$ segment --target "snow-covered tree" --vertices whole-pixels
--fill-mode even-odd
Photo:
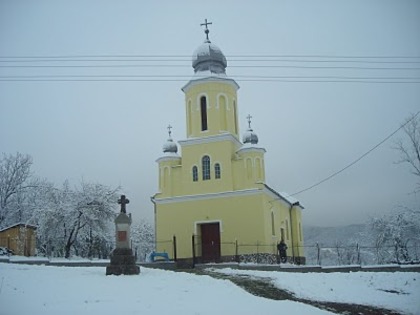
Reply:
[[[395,262],[399,263],[406,262],[410,262],[418,260],[418,247],[420,244],[420,211],[402,207],[393,211],[378,218],[373,218],[370,223],[376,254],[377,263]]]
[[[31,156],[18,153],[16,155],[8,154],[10,155],[4,154],[0,160],[0,227],[6,225],[16,223],[15,220],[19,221],[19,216],[23,216],[23,210],[22,205],[25,191],[29,188],[34,186],[32,182],[30,184],[32,160]]]
[[[113,225],[113,220],[115,216],[118,196],[117,193],[119,188],[112,189],[104,185],[91,183],[82,182],[79,187],[71,188],[68,181],[65,181],[61,189],[51,189],[49,192],[49,201],[47,205],[44,209],[39,209],[38,224],[38,233],[40,250],[49,255],[53,254],[69,258],[73,250],[76,255],[91,257],[95,254],[99,256],[104,256],[109,249],[108,243],[113,241],[112,233]]]
[[[132,247],[137,255],[138,260],[142,261],[146,260],[148,255],[153,251],[155,247],[154,232],[153,226],[148,222],[142,219],[139,223],[132,224],[131,229],[131,233]]]

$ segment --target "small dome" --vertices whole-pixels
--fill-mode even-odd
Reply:
[[[248,143],[253,144],[257,144],[258,142],[258,137],[256,133],[250,128],[248,128],[246,132],[243,135],[243,142],[244,144]]]
[[[176,143],[173,142],[172,138],[168,138],[167,142],[163,145],[163,152],[166,153],[177,153],[178,149]]]
[[[174,143],[172,138],[171,135],[172,131],[171,133],[172,126],[171,125],[167,125],[169,126],[167,127],[169,136],[166,143],[164,144],[162,148],[164,153],[172,153],[176,154],[178,150],[176,143]]]
[[[226,58],[220,49],[220,48],[210,42],[210,40],[205,40],[205,42],[196,49],[193,54],[192,59],[192,66],[195,72],[204,71],[210,71],[214,73],[224,73],[227,66],[227,62]]]
[[[251,127],[251,120],[252,116],[248,114],[248,116],[246,117],[248,121],[248,127],[247,131],[243,134],[243,143],[246,144],[246,143],[253,144],[257,144],[258,142],[258,137]]]

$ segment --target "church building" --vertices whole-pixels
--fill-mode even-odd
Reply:
[[[187,262],[210,262],[231,261],[240,257],[263,255],[276,257],[278,243],[282,238],[288,247],[287,252],[288,260],[304,264],[303,241],[301,214],[303,207],[297,200],[268,186],[265,181],[265,149],[259,146],[257,134],[251,129],[251,116],[247,116],[249,126],[241,138],[238,119],[238,84],[226,74],[227,62],[226,57],[218,47],[209,40],[208,20],[204,23],[206,39],[195,51],[192,57],[193,77],[182,89],[185,95],[186,139],[178,141],[181,151],[171,137],[171,126],[168,127],[169,138],[163,147],[163,155],[157,159],[159,174],[159,191],[151,198],[154,205],[155,216],[156,252],[165,252],[174,260]]]

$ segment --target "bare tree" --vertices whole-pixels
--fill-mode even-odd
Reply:
[[[411,172],[418,178],[417,186],[414,192],[420,192],[420,117],[419,112],[410,116],[403,125],[403,129],[406,135],[407,136],[405,140],[399,139],[396,143],[395,149],[400,152],[401,158],[397,163],[406,163],[410,165]]]
[[[31,176],[31,170],[32,160],[31,156],[18,153],[15,155],[7,155],[3,153],[3,156],[0,160],[0,227],[12,210],[10,207],[13,201],[19,203],[19,198],[22,198],[21,192],[33,185],[29,183]]]

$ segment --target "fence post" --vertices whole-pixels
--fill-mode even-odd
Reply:
[[[259,263],[259,242],[258,240],[256,244],[257,248],[257,263]]]
[[[173,255],[174,261],[177,261],[177,250],[176,237],[177,236],[173,235]]]
[[[320,267],[321,264],[320,257],[320,248],[318,243],[316,243],[317,251],[317,263]]]
[[[195,236],[193,233],[192,240],[192,245],[193,249],[192,247],[193,253],[193,263],[192,267],[194,268],[195,266]]]
[[[238,247],[238,241],[236,238],[235,243],[235,261],[239,263]]]
[[[359,244],[357,243],[356,242],[357,254],[357,261],[359,265],[361,265],[360,250]]]

